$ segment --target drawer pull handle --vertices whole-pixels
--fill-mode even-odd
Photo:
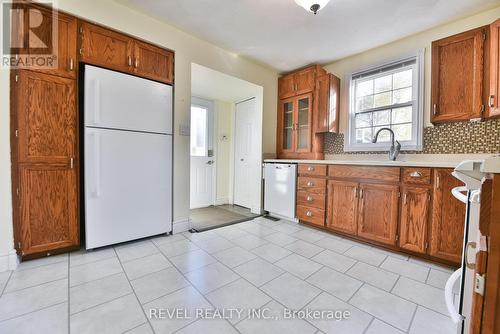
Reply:
[[[312,166],[310,166],[306,169],[309,171],[313,171],[316,169]]]
[[[312,181],[308,181],[310,182],[307,182],[307,186],[311,187],[315,185],[314,184]]]
[[[417,171],[415,171],[409,174],[411,175],[409,176],[414,177],[422,177],[422,173]]]
[[[313,215],[314,214],[310,211],[307,211],[306,214],[307,217],[312,217]]]
[[[313,197],[311,196],[307,196],[307,200],[308,202],[312,202],[313,201]]]

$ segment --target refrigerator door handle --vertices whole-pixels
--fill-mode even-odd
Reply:
[[[92,174],[93,176],[93,186],[91,192],[92,196],[96,198],[100,196],[100,145],[99,136],[97,132],[92,132],[91,135],[92,145],[88,145],[94,149],[91,155],[93,162]]]
[[[457,310],[454,304],[454,300],[453,287],[455,283],[461,276],[462,272],[462,268],[459,268],[450,276],[446,283],[445,288],[445,299],[446,305],[448,312],[454,323],[458,324],[460,322],[464,320],[464,318]]]

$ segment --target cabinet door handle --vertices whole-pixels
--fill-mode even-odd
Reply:
[[[74,159],[72,156],[70,159],[70,168],[73,169],[74,167]]]
[[[436,115],[437,113],[437,104],[433,104],[433,115]]]
[[[410,176],[413,177],[422,177],[422,173],[417,171],[415,171],[411,173]]]
[[[494,103],[493,105],[494,100],[494,96],[492,95],[490,95],[488,99],[488,106],[490,107],[494,107]]]
[[[355,198],[357,198],[357,192],[358,194],[357,188],[353,188],[354,199]]]
[[[360,195],[359,195],[362,200],[363,198],[363,188],[361,188],[360,191]]]
[[[439,174],[436,178],[436,188],[440,188],[440,179]]]
[[[128,65],[128,66],[132,66],[132,57],[130,55],[127,57]]]
[[[74,70],[74,62],[73,58],[70,58],[69,63],[69,70],[72,71]]]
[[[403,196],[403,204],[406,205],[407,203],[407,193],[404,193]]]
[[[136,56],[134,64],[135,68],[138,68],[139,62],[138,58]]]
[[[307,196],[306,200],[309,202],[312,202],[314,200],[312,196]]]
[[[312,217],[313,215],[314,214],[310,211],[307,211],[306,214],[307,217]]]

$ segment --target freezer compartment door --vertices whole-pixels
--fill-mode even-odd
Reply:
[[[292,219],[295,219],[296,185],[296,170],[297,166],[294,164],[265,164],[264,172],[265,184],[264,205],[264,209],[272,214],[275,214]]]
[[[85,224],[86,248],[90,249],[172,231],[172,136],[103,129],[85,128],[85,160],[84,164],[85,188]]]
[[[168,134],[172,134],[172,86],[137,77],[88,65],[85,65],[85,93],[84,104],[85,126],[142,131]]]

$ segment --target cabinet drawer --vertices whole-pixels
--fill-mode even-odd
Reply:
[[[304,174],[318,176],[326,176],[327,174],[327,167],[326,165],[308,164],[299,164],[298,169],[299,174]]]
[[[378,167],[364,166],[342,165],[330,165],[328,168],[328,176],[337,178],[350,179],[374,180],[390,182],[399,182],[400,178],[400,167]]]
[[[411,167],[413,168],[403,168],[402,173],[402,178],[404,183],[423,184],[430,184],[431,182],[431,169],[429,168],[415,168]]]
[[[300,205],[312,207],[324,210],[325,208],[325,199],[326,197],[324,193],[313,193],[305,191],[298,191],[297,194],[297,204]]]
[[[324,226],[324,223],[325,211],[320,209],[305,206],[299,205],[297,205],[297,217],[299,220],[314,224],[320,226]]]
[[[309,177],[303,177],[299,176],[298,179],[298,190],[303,190],[312,193],[324,194],[326,191],[326,179],[313,178]]]

